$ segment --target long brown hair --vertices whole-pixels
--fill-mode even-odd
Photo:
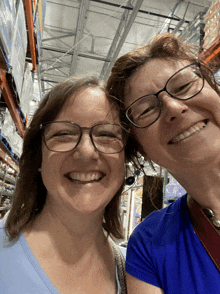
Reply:
[[[54,120],[60,112],[68,98],[82,90],[89,87],[99,88],[104,91],[98,80],[93,77],[87,77],[74,82],[70,79],[57,85],[51,90],[46,95],[42,100],[37,110],[34,115],[29,127],[26,131],[23,144],[23,150],[19,164],[20,170],[12,206],[6,222],[5,228],[9,241],[15,240],[27,226],[30,226],[43,209],[46,199],[47,192],[38,169],[41,167],[42,155],[41,149],[42,145],[42,132],[40,125]],[[123,188],[123,183],[119,190],[107,206],[104,213],[103,226],[107,233],[116,238],[123,238],[120,217],[120,198]],[[117,109],[114,99],[109,98],[109,101],[113,107]]]

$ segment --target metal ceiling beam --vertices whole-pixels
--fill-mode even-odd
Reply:
[[[50,64],[50,65],[56,61],[58,64],[59,62],[58,68],[65,67],[70,67],[71,66],[70,63],[64,62],[62,58],[62,60],[57,59],[57,57],[53,59],[56,59],[54,60],[55,61],[49,60],[53,62]],[[54,68],[56,68],[55,66]]]
[[[73,33],[69,33],[67,34],[63,34],[65,35],[55,37],[54,35],[54,37],[42,39],[42,43],[46,42],[47,41],[55,40],[64,38],[69,37],[71,37],[75,35]]]
[[[51,67],[45,70],[46,71],[41,71],[41,75],[45,73],[43,72],[50,72],[48,71],[58,70],[68,67],[70,68],[71,65],[70,64],[68,65],[63,65]],[[65,74],[66,76],[66,73]]]
[[[46,64],[48,62],[52,62],[52,64],[55,60],[56,62],[57,57],[53,56],[52,57],[44,58],[45,59],[40,59],[40,61],[42,64]],[[42,55],[41,58],[43,58]]]
[[[45,75],[46,72],[46,76],[49,72],[50,71],[55,71],[53,70],[59,71],[66,76],[69,76],[69,74],[62,72],[61,69],[63,69],[67,67],[67,66],[58,66],[54,67],[51,67],[46,70],[42,71],[41,72],[41,76]],[[71,65],[68,66],[69,68],[70,66]]]
[[[103,75],[103,78],[101,78],[105,81],[108,77],[110,73],[112,67],[117,58],[124,43],[134,21],[142,4],[144,0],[137,0],[135,5],[129,18],[122,35],[120,40],[112,57],[108,67]]]
[[[77,7],[70,5],[65,4],[60,1],[62,3],[57,2],[49,1],[47,0],[47,5],[48,3],[58,5],[62,7],[73,8],[77,8]]]
[[[75,33],[68,33],[68,36],[65,34],[66,35],[62,35],[65,33],[60,32],[59,34],[63,34],[61,35],[63,36],[56,36],[52,31],[48,31],[47,29],[47,34],[51,36],[52,37],[45,39],[47,38],[43,39],[45,38],[42,39],[42,44],[46,42],[44,41],[59,40],[59,44],[60,43],[68,47],[70,45],[68,44],[62,40],[62,39],[66,37],[71,37],[75,35]]]
[[[177,0],[177,2],[174,7],[171,11],[169,15],[169,17],[168,16],[161,28],[158,32],[158,34],[169,31],[169,27],[171,22],[171,19],[170,18],[173,17],[180,7],[183,2],[183,0]]]
[[[77,65],[77,59],[80,47],[80,40],[82,39],[86,21],[87,15],[87,11],[89,7],[89,0],[81,0],[80,8],[79,8],[77,24],[75,37],[74,44],[75,45],[72,57],[71,67],[70,71],[70,75],[74,75]]]
[[[75,30],[76,29],[72,30],[65,28],[63,28],[55,26],[49,25],[45,25],[44,27],[44,31],[50,32],[51,31],[59,33],[66,33],[75,34]]]
[[[47,50],[47,48],[44,52],[44,54],[42,54],[40,58],[40,62],[43,64],[47,64],[47,63],[51,62],[51,64],[55,62],[55,61],[63,64],[70,65],[70,62],[66,61],[65,63],[64,58],[64,57],[67,58],[71,57],[67,55],[65,55],[60,61],[59,56],[60,58],[60,54],[56,54],[61,52],[57,52],[57,53],[53,51]],[[51,53],[53,52],[54,54]]]
[[[188,3],[185,10],[183,17],[174,29],[173,32],[173,34],[176,34],[179,30],[180,28],[184,23],[185,16],[189,6],[190,1],[189,3],[188,1]]]
[[[60,72],[62,74],[67,77],[70,75],[64,72],[60,69],[59,68],[55,68],[55,70]],[[62,66],[62,68],[63,68],[63,67]]]
[[[171,16],[174,16],[175,14],[184,2],[184,0],[177,0],[177,2],[172,11]],[[171,21],[170,19],[168,26],[167,32],[169,32],[171,23]],[[181,18],[183,19],[180,18],[179,24],[180,23],[182,22],[181,26],[184,22],[184,18],[186,17]]]
[[[138,12],[141,13],[150,15],[159,17],[167,19],[167,18],[173,20],[179,21],[179,18],[169,16],[156,13],[149,11],[139,9]],[[108,1],[96,0],[89,0],[92,2],[96,2],[100,4],[104,4],[116,7],[126,9],[131,10],[134,8],[131,8],[131,7],[118,4],[109,2]],[[189,21],[185,20],[186,23],[189,23]]]
[[[54,84],[58,84],[59,82],[47,79],[41,79],[41,81],[44,85],[44,83],[47,83],[52,87],[49,89],[48,90],[45,86],[43,92],[45,94],[51,89],[54,87]],[[53,85],[50,84],[53,83]]]
[[[100,55],[85,53],[78,53],[79,58],[80,57],[83,57],[97,60],[110,62],[110,60],[107,60],[106,57],[100,56]],[[73,55],[73,52],[67,52],[68,48],[67,50],[61,49],[60,48],[58,49],[53,48],[44,46],[42,46],[41,49],[46,50],[53,51],[55,52],[64,54],[69,55]]]
[[[114,38],[112,42],[106,58],[108,59],[106,60],[110,60],[116,48],[117,43],[120,37],[122,31],[126,24],[127,19],[129,14],[129,10],[125,10],[122,15],[121,18],[120,22],[118,26],[118,28],[115,34]],[[108,61],[107,63],[106,61],[103,66],[99,77],[101,81],[104,77],[104,75],[109,65]],[[131,4],[131,1],[129,0],[129,3],[127,4]]]
[[[48,78],[52,78],[52,79],[57,77],[57,78],[61,79],[59,78],[64,78],[64,76],[59,74],[50,73],[46,73],[48,74],[44,74],[46,75],[42,77],[42,79],[45,78],[43,79]]]
[[[177,25],[172,32],[174,34],[176,34],[182,26],[184,23],[184,19],[185,18],[181,19]],[[172,29],[171,27],[170,29]]]

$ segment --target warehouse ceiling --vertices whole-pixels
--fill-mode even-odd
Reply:
[[[107,79],[111,68],[115,60],[120,56],[132,50],[136,47],[147,43],[151,37],[158,33],[167,31],[174,32],[178,35],[198,13],[207,11],[212,2],[207,0],[193,0],[189,1],[177,0],[126,0],[128,1],[120,0],[99,1],[93,0],[47,0],[47,4],[45,22],[38,69],[38,77],[42,94],[44,94],[57,83],[71,76],[78,78],[87,74],[92,74],[103,80]]]

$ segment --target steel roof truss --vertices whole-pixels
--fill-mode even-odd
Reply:
[[[89,0],[81,0],[81,2],[78,15],[78,19],[77,24],[75,37],[74,44],[75,46],[73,52],[72,60],[71,64],[70,75],[73,75],[77,66],[77,59],[80,47],[80,42],[83,36],[83,32],[85,27],[87,14],[87,11],[90,5]]]
[[[106,80],[109,75],[110,72],[113,65],[117,58],[129,32],[134,21],[143,2],[143,0],[137,0],[136,3],[128,20],[122,35],[115,50],[108,67],[103,75],[103,80]]]

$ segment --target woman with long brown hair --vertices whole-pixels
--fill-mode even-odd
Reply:
[[[113,294],[126,293],[126,288],[123,273],[123,258],[109,236],[122,239],[119,205],[124,182],[124,167],[125,163],[124,148],[126,141],[126,133],[120,124],[117,106],[112,99],[108,99],[105,92],[96,79],[91,77],[79,80],[75,82],[71,80],[58,84],[43,98],[25,134],[23,150],[19,165],[20,171],[12,207],[6,221],[0,223],[0,292],[5,294],[44,293],[64,294],[73,293],[109,293]]]

